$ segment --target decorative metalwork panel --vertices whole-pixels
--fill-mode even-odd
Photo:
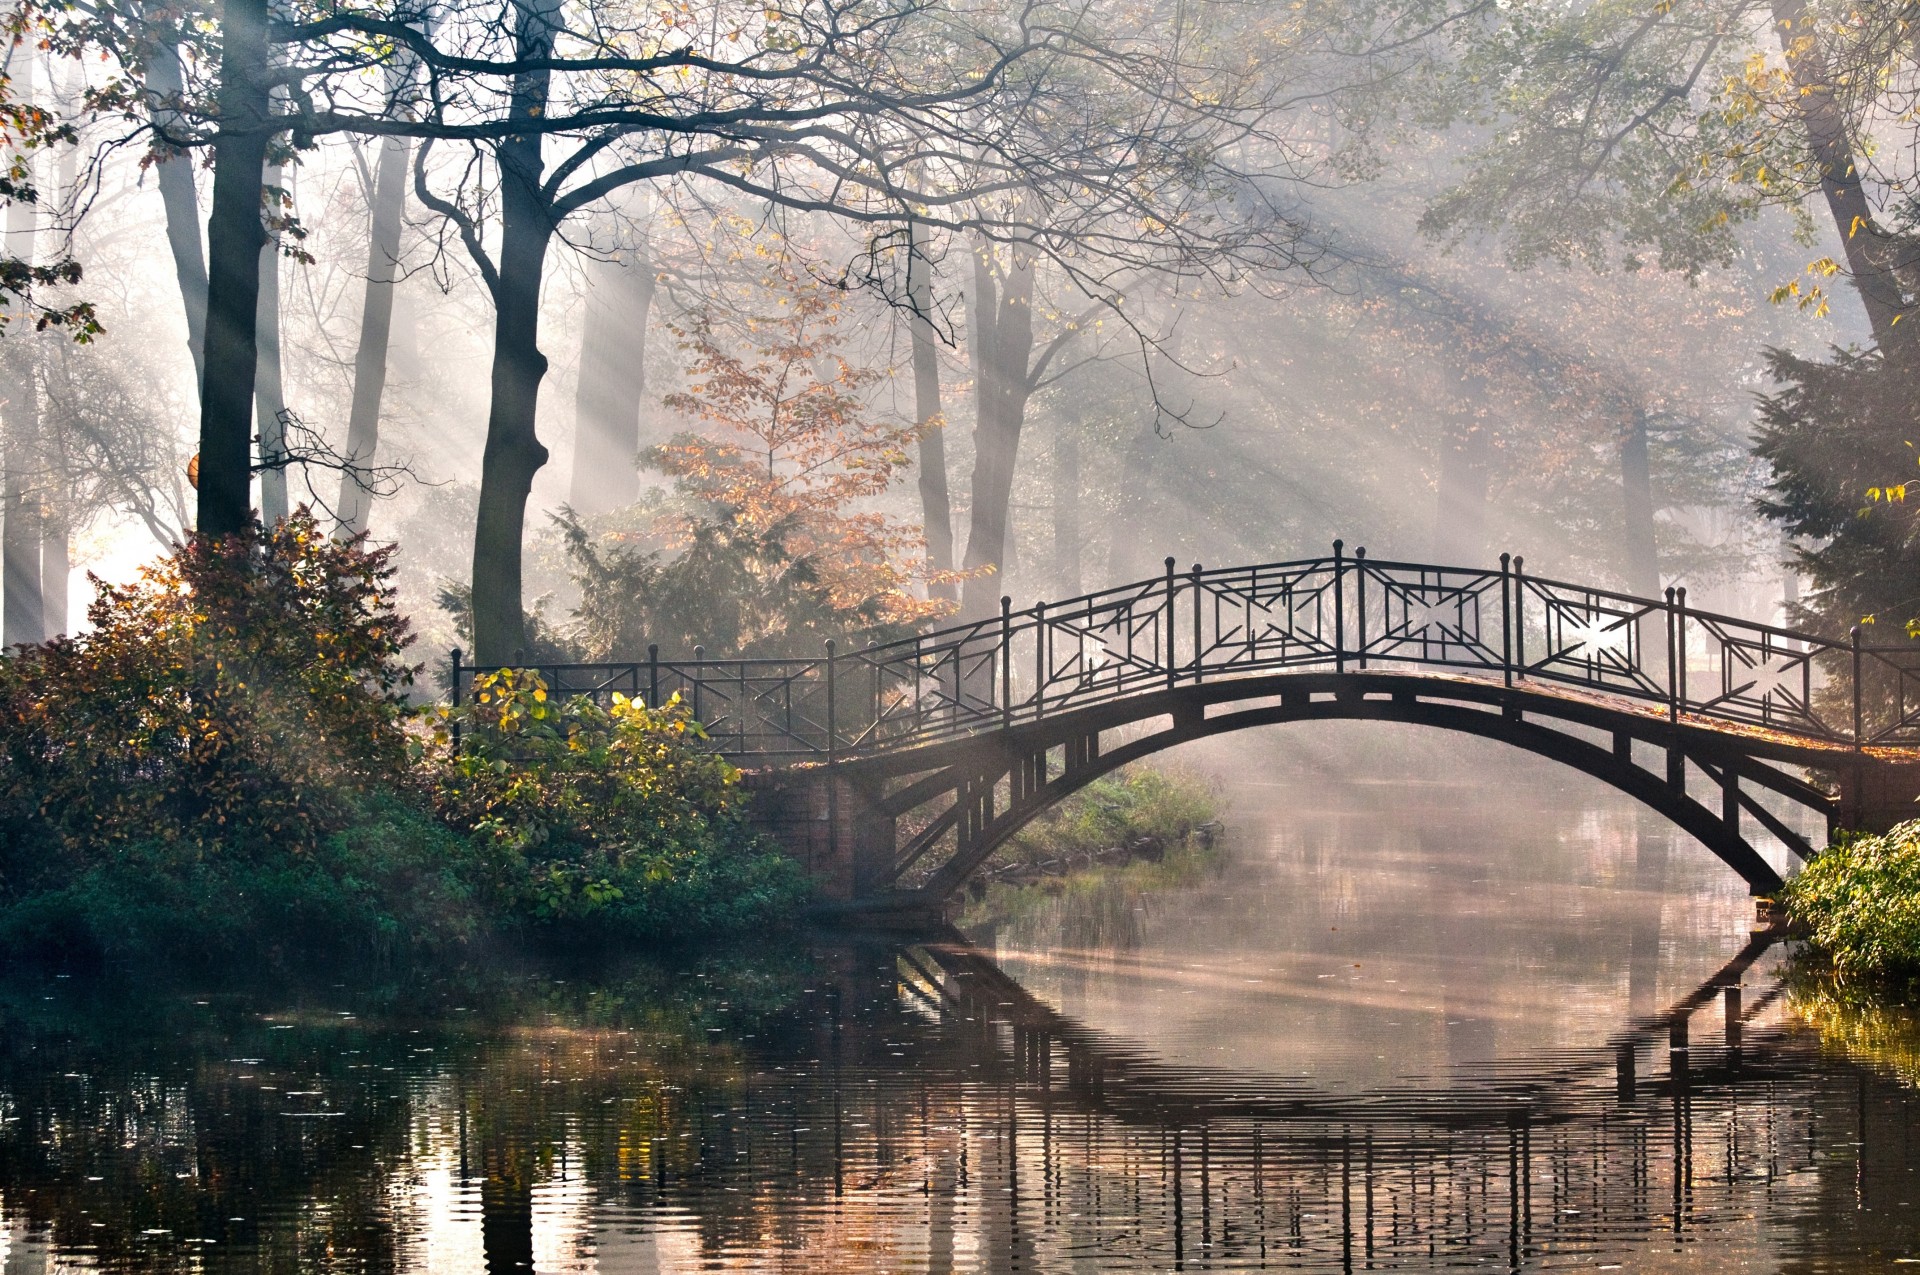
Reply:
[[[1499,572],[1467,571],[1361,559],[1355,574],[1357,630],[1356,647],[1365,667],[1382,661],[1475,668],[1503,668],[1502,576]]]
[[[1306,562],[1276,564],[1202,574],[1196,582],[1190,575],[1187,582],[1196,586],[1201,600],[1198,650],[1204,671],[1225,673],[1333,662],[1337,658],[1335,589],[1337,572],[1330,559]]]
[[[1857,682],[1863,736],[1867,742],[1883,746],[1920,746],[1920,648],[1863,649]]]
[[[1823,712],[1815,690],[1821,679],[1818,663],[1846,650],[1821,642],[1811,642],[1786,631],[1691,611],[1681,619],[1680,651],[1685,663],[1680,672],[1680,704],[1685,712],[1828,739],[1849,735],[1852,724]]]
[[[1527,675],[1638,698],[1667,701],[1668,679],[1666,664],[1668,613],[1662,604],[1599,590],[1529,578],[1516,578],[1512,637],[1515,663]],[[1648,664],[1649,645],[1660,654],[1658,662]]]

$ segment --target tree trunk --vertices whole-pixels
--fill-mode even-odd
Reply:
[[[996,302],[988,252],[984,248],[975,259],[976,327],[975,357],[977,410],[975,465],[972,480],[972,504],[965,566],[970,570],[992,568],[992,573],[975,574],[965,582],[961,616],[978,620],[994,613],[1007,585],[1000,573],[1006,564],[1010,497],[1026,403],[1029,396],[1028,371],[1033,345],[1031,305],[1033,278],[1032,262],[1015,250],[1003,293]]]
[[[601,514],[633,504],[639,497],[638,467],[646,376],[647,325],[656,285],[652,263],[644,248],[627,257],[593,264],[588,273],[589,283],[575,410],[575,447],[569,499],[574,511],[583,514]]]
[[[42,459],[36,360],[38,342],[27,325],[16,323],[1,352],[7,381],[3,413],[4,436],[0,459],[4,474],[0,482],[0,589],[0,645],[37,643],[45,637],[41,570],[42,506],[46,476]],[[36,246],[36,211],[32,204],[16,199],[8,208],[6,227],[9,253],[24,262],[33,262]],[[30,53],[19,61],[14,88],[22,99],[32,98],[33,57]]]
[[[1142,527],[1154,525],[1153,516],[1164,503],[1161,493],[1150,490],[1148,476],[1152,473],[1155,448],[1163,442],[1152,424],[1140,426],[1128,441],[1121,458],[1116,481],[1118,499],[1111,518],[1104,580],[1097,582],[1098,587],[1110,587],[1159,573],[1161,566],[1151,555],[1167,546],[1155,544],[1152,537],[1142,534]]]
[[[196,393],[204,377],[204,351],[208,285],[192,151],[165,158],[155,166],[156,179],[162,199],[167,236],[184,307],[190,351],[194,363]],[[160,101],[177,101],[184,89],[176,44],[159,44],[148,66],[147,85],[151,97]],[[154,122],[163,135],[178,113],[161,107],[152,111]]]
[[[545,258],[555,228],[551,208],[542,195],[542,139],[539,134],[511,135],[496,146],[500,201],[500,255],[494,284],[495,338],[489,419],[476,524],[472,576],[475,659],[480,664],[505,664],[527,647],[522,574],[525,509],[534,476],[549,457],[536,435],[537,394],[548,364],[538,345],[539,301]],[[516,54],[521,60],[542,61],[553,49],[558,0],[540,0],[517,7]],[[531,119],[545,111],[551,73],[535,69],[514,78],[512,115]]]
[[[932,264],[927,255],[926,228],[917,220],[911,222],[907,290],[913,313],[910,322],[916,403],[916,420],[920,431],[918,488],[921,499],[929,568],[936,573],[950,572],[954,566],[954,545],[950,495],[944,444],[944,427],[936,335],[932,323]],[[957,593],[952,583],[938,582],[928,585],[929,598],[953,599]]]
[[[270,527],[284,520],[289,512],[285,433],[280,334],[281,292],[281,247],[278,235],[271,235],[262,247],[257,314],[257,360],[255,394],[255,422],[260,464],[260,507],[263,524]],[[263,180],[264,187],[278,188],[285,177],[281,165],[268,165]]]
[[[33,340],[31,334],[16,334],[8,343],[5,364],[9,381],[4,411],[4,481],[0,488],[5,526],[0,527],[0,604],[0,646],[38,642],[45,637],[41,551],[46,474],[39,454],[41,442]],[[27,261],[31,242],[29,233],[27,252],[21,249],[22,240],[15,237],[13,251]]]
[[[268,236],[262,218],[262,180],[271,127],[269,91],[253,74],[268,65],[267,0],[229,0],[224,12],[219,109],[223,128],[213,145],[215,172],[212,214],[208,225],[209,275],[205,360],[200,422],[197,525],[201,534],[218,536],[240,532],[249,521],[252,418],[258,353],[256,327],[260,287],[260,254]]]
[[[1920,319],[1910,321],[1904,330],[1895,325],[1909,305],[1903,300],[1901,273],[1910,273],[1915,265],[1912,247],[1877,226],[1857,166],[1845,114],[1834,94],[1825,57],[1809,30],[1804,0],[1773,0],[1772,10],[1776,31],[1799,93],[1795,99],[1808,144],[1821,175],[1821,189],[1842,244],[1850,275],[1861,297],[1875,341],[1891,360],[1908,361],[1919,351]]]
[[[1485,425],[1476,416],[1476,407],[1486,400],[1477,377],[1467,377],[1467,401],[1455,404],[1455,420],[1440,448],[1440,480],[1434,503],[1434,561],[1445,566],[1486,566],[1486,472],[1488,465]]]
[[[350,536],[366,531],[371,498],[360,472],[373,464],[378,448],[379,422],[387,374],[410,148],[406,139],[389,137],[381,141],[371,198],[368,264],[345,455],[350,468],[342,473],[336,513],[341,532]]]
[[[1080,439],[1081,419],[1077,406],[1066,411],[1056,425],[1053,444],[1053,538],[1055,585],[1059,598],[1075,597],[1082,593],[1080,504],[1081,490]]]
[[[505,664],[528,645],[523,610],[522,558],[525,512],[533,478],[550,455],[535,433],[538,391],[548,361],[538,347],[538,307],[544,260],[553,227],[534,187],[514,177],[503,178],[500,265],[495,293],[496,321],[490,411],[476,527],[473,566],[475,657],[481,664]],[[537,160],[538,137],[531,140]]]
[[[1623,532],[1624,570],[1628,591],[1643,598],[1660,597],[1661,582],[1655,534],[1655,512],[1651,484],[1647,418],[1644,411],[1635,409],[1631,426],[1622,437],[1620,456],[1623,491]]]
[[[56,504],[48,510],[42,529],[40,577],[41,581],[44,637],[51,638],[63,635],[68,631],[70,618],[71,532],[67,512]]]

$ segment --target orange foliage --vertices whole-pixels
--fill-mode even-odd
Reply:
[[[655,451],[657,463],[755,539],[778,542],[792,559],[809,564],[837,612],[864,612],[884,623],[908,623],[943,612],[951,603],[913,597],[911,585],[927,578],[923,529],[871,506],[910,463],[908,447],[918,439],[916,426],[879,419],[866,399],[881,373],[851,364],[841,352],[841,300],[826,289],[782,273],[782,314],[748,319],[739,337],[723,331],[708,312],[675,333],[691,356],[689,389],[666,397],[668,405],[714,428],[711,434],[684,434]],[[690,539],[696,518],[681,515],[676,532]]]

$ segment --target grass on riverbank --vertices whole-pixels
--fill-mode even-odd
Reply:
[[[1909,821],[1883,834],[1844,834],[1785,885],[1779,900],[1791,922],[1807,934],[1810,958],[1843,978],[1867,980],[1909,989],[1920,983],[1920,821]]]
[[[1220,798],[1211,783],[1190,771],[1135,765],[1096,780],[1013,837],[985,866],[957,922],[969,934],[1025,929],[1050,921],[1060,924],[1062,942],[1077,945],[1123,940],[1134,924],[1134,906],[1143,893],[1180,887],[1201,878],[1218,863]]]

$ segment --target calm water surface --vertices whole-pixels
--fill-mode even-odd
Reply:
[[[1371,1270],[1375,1269],[1884,1270],[1920,1255],[1914,1091],[1875,1057],[1822,1040],[1775,977],[1782,955],[1729,871],[1626,806],[1495,753],[1466,753],[1425,781],[1366,782],[1297,763],[1230,789],[1232,834],[1221,864],[1190,886],[1147,895],[1110,885],[1026,909],[964,942],[815,941],[674,970],[647,966],[472,976],[422,990],[348,986],[265,994],[131,994],[66,979],[8,986],[0,1003],[0,1270],[810,1271]]]

